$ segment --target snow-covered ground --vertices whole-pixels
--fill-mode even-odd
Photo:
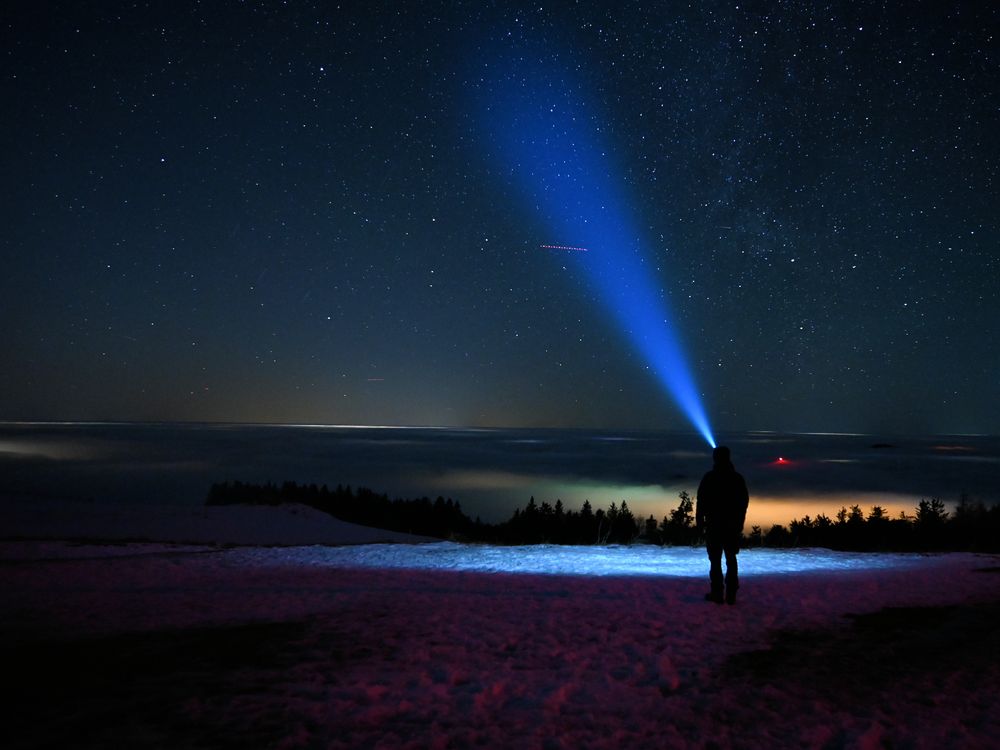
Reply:
[[[706,561],[701,550],[644,547],[502,548],[448,544],[218,548],[204,545],[67,543],[49,540],[0,543],[0,629],[7,686],[14,688],[0,740],[4,747],[517,747],[533,748],[626,747],[995,747],[1000,734],[1000,579],[997,558],[972,555],[851,555],[818,550],[742,552],[743,585],[736,607],[705,603]]]
[[[343,521],[310,507],[293,504],[271,507],[233,506],[187,506],[134,503],[126,504],[65,502],[32,500],[19,502],[4,501],[0,506],[0,538],[13,539],[101,540],[110,541],[132,540],[230,545],[341,545],[427,541],[427,538],[367,527]]]
[[[611,576],[704,577],[707,565],[705,551],[697,547],[664,548],[646,544],[593,546],[546,545],[508,546],[480,545],[439,542],[401,547],[389,544],[372,544],[361,547],[314,548],[304,547],[291,548],[278,553],[268,550],[243,553],[248,562],[258,557],[271,564],[279,558],[289,564],[307,566],[334,566],[352,568],[398,568],[503,573]],[[917,567],[927,560],[925,556],[913,554],[873,554],[838,552],[822,549],[746,549],[740,558],[743,562],[742,574],[747,577],[773,574]]]

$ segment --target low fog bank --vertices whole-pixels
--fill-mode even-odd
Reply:
[[[611,431],[212,425],[110,424],[0,424],[0,495],[5,501],[43,499],[109,503],[202,504],[211,483],[229,480],[361,485],[396,496],[445,495],[461,502],[467,512],[490,521],[505,519],[531,496],[552,502],[558,497],[570,508],[589,498],[596,507],[625,499],[638,514],[659,516],[675,505],[678,491],[694,493],[702,473],[711,466],[710,448],[695,434]],[[746,476],[758,512],[777,522],[852,502],[865,506],[878,502],[893,512],[911,510],[917,499],[935,497],[953,505],[963,492],[988,505],[1000,501],[1000,439],[988,436],[943,436],[896,438],[866,435],[742,433],[720,436],[720,442],[731,446],[736,467]]]

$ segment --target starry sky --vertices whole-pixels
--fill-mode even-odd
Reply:
[[[586,245],[587,233],[557,237],[496,149],[488,114],[498,86],[535,92],[533,77],[553,75],[535,105],[580,114],[566,129],[594,134],[640,238],[645,267],[672,319],[707,415],[716,430],[1000,433],[998,158],[1000,6],[988,2],[514,3],[9,2],[2,13],[2,171],[0,420],[139,420],[692,429],[568,251],[542,245]]]

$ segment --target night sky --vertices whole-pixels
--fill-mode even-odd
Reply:
[[[891,433],[1000,432],[1000,242],[998,184],[1000,157],[1000,5],[993,3],[548,3],[519,7],[481,3],[7,3],[2,13],[2,224],[0,420],[159,420],[692,429],[576,259],[576,252],[542,245],[589,246],[588,228],[555,231],[523,186],[525,170],[544,182],[566,164],[505,165],[487,114],[510,103],[498,90],[529,92],[540,112],[567,113],[565,137],[593,136],[607,167],[599,178],[622,196],[638,236],[630,239],[675,326],[709,419],[716,430],[849,431]]]

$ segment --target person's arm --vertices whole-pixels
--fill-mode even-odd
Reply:
[[[695,516],[696,530],[700,535],[704,529],[704,510],[705,504],[703,501],[703,491],[705,484],[705,480],[704,477],[699,485],[696,497],[695,510]]]

